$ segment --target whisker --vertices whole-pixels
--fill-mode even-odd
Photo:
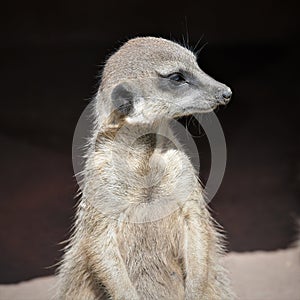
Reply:
[[[189,34],[188,25],[187,18],[185,15],[185,23],[186,37],[187,44],[186,47],[188,49],[190,49],[189,42]]]
[[[204,36],[204,34],[202,34],[200,38],[199,38],[197,42],[193,48],[192,51],[195,52],[199,44],[203,38]]]
[[[197,57],[200,53],[208,43],[209,42],[207,42],[203,44],[200,49],[195,52],[195,54]]]

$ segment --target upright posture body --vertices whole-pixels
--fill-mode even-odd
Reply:
[[[82,300],[103,299],[145,300],[150,299],[189,299],[222,300],[233,299],[225,271],[220,263],[222,248],[219,236],[208,211],[196,173],[188,157],[183,150],[169,124],[171,119],[192,113],[212,111],[218,104],[224,104],[230,99],[231,93],[229,88],[206,75],[197,65],[196,58],[192,52],[176,43],[160,38],[147,37],[130,40],[108,59],[103,72],[102,81],[94,103],[95,123],[93,134],[89,144],[82,186],[82,196],[79,204],[73,233],[59,270],[58,299],[78,299]]]

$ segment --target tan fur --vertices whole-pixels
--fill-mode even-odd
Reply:
[[[209,77],[200,70],[192,52],[173,42],[158,38],[147,37],[130,40],[107,61],[98,94],[95,100],[95,127],[87,155],[81,199],[78,208],[73,233],[59,270],[58,299],[86,300],[103,299],[189,299],[222,300],[233,299],[226,273],[220,263],[222,253],[221,238],[215,227],[207,208],[196,172],[169,125],[169,119],[182,115],[211,110],[221,101],[215,93],[228,88]],[[120,84],[126,87],[134,97],[134,109],[129,113],[124,114],[113,108],[111,92]],[[171,89],[169,79],[160,78],[158,73],[164,75],[182,69],[186,70],[195,76],[197,84]]]

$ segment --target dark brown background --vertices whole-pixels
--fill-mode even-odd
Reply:
[[[209,74],[232,87],[234,95],[230,105],[217,111],[227,140],[228,152],[227,170],[221,187],[212,204],[215,216],[228,232],[229,249],[234,251],[267,250],[287,247],[293,240],[295,233],[295,218],[300,215],[299,111],[299,11],[296,2],[255,0],[248,1],[226,1],[171,2],[165,1],[144,3],[140,1],[130,2],[102,1],[15,1],[1,7],[0,47],[1,67],[0,73],[1,90],[0,128],[1,153],[0,160],[0,283],[14,282],[53,273],[55,268],[46,268],[57,262],[61,254],[59,242],[67,238],[72,221],[74,197],[77,188],[72,169],[71,151],[73,131],[81,112],[95,93],[99,79],[97,75],[108,54],[130,37],[150,35],[166,37],[181,41],[188,28],[191,47],[204,34],[199,46],[208,43],[199,56],[199,64]],[[196,138],[204,164],[202,175],[204,180],[208,173],[207,160],[208,150],[204,138]],[[195,132],[191,121],[190,129]]]

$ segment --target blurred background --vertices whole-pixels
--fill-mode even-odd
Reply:
[[[167,38],[183,43],[184,38],[192,48],[200,39],[198,48],[204,46],[199,56],[199,65],[203,70],[216,79],[229,85],[233,91],[233,98],[228,106],[217,111],[227,142],[228,156],[226,173],[222,184],[211,204],[215,218],[223,225],[227,233],[229,251],[271,250],[289,247],[296,235],[295,221],[300,215],[299,104],[299,12],[297,1],[254,0],[245,2],[239,1],[162,1],[158,2],[126,1],[17,1],[1,4],[0,51],[1,68],[0,73],[1,90],[0,127],[0,167],[0,283],[10,283],[55,273],[53,266],[62,255],[60,242],[68,238],[73,218],[77,186],[72,167],[72,137],[78,118],[97,90],[101,68],[108,56],[130,37],[153,35]],[[205,136],[195,137],[203,164],[200,176],[204,181],[209,171],[209,150]],[[197,136],[198,125],[188,120],[181,120]]]

